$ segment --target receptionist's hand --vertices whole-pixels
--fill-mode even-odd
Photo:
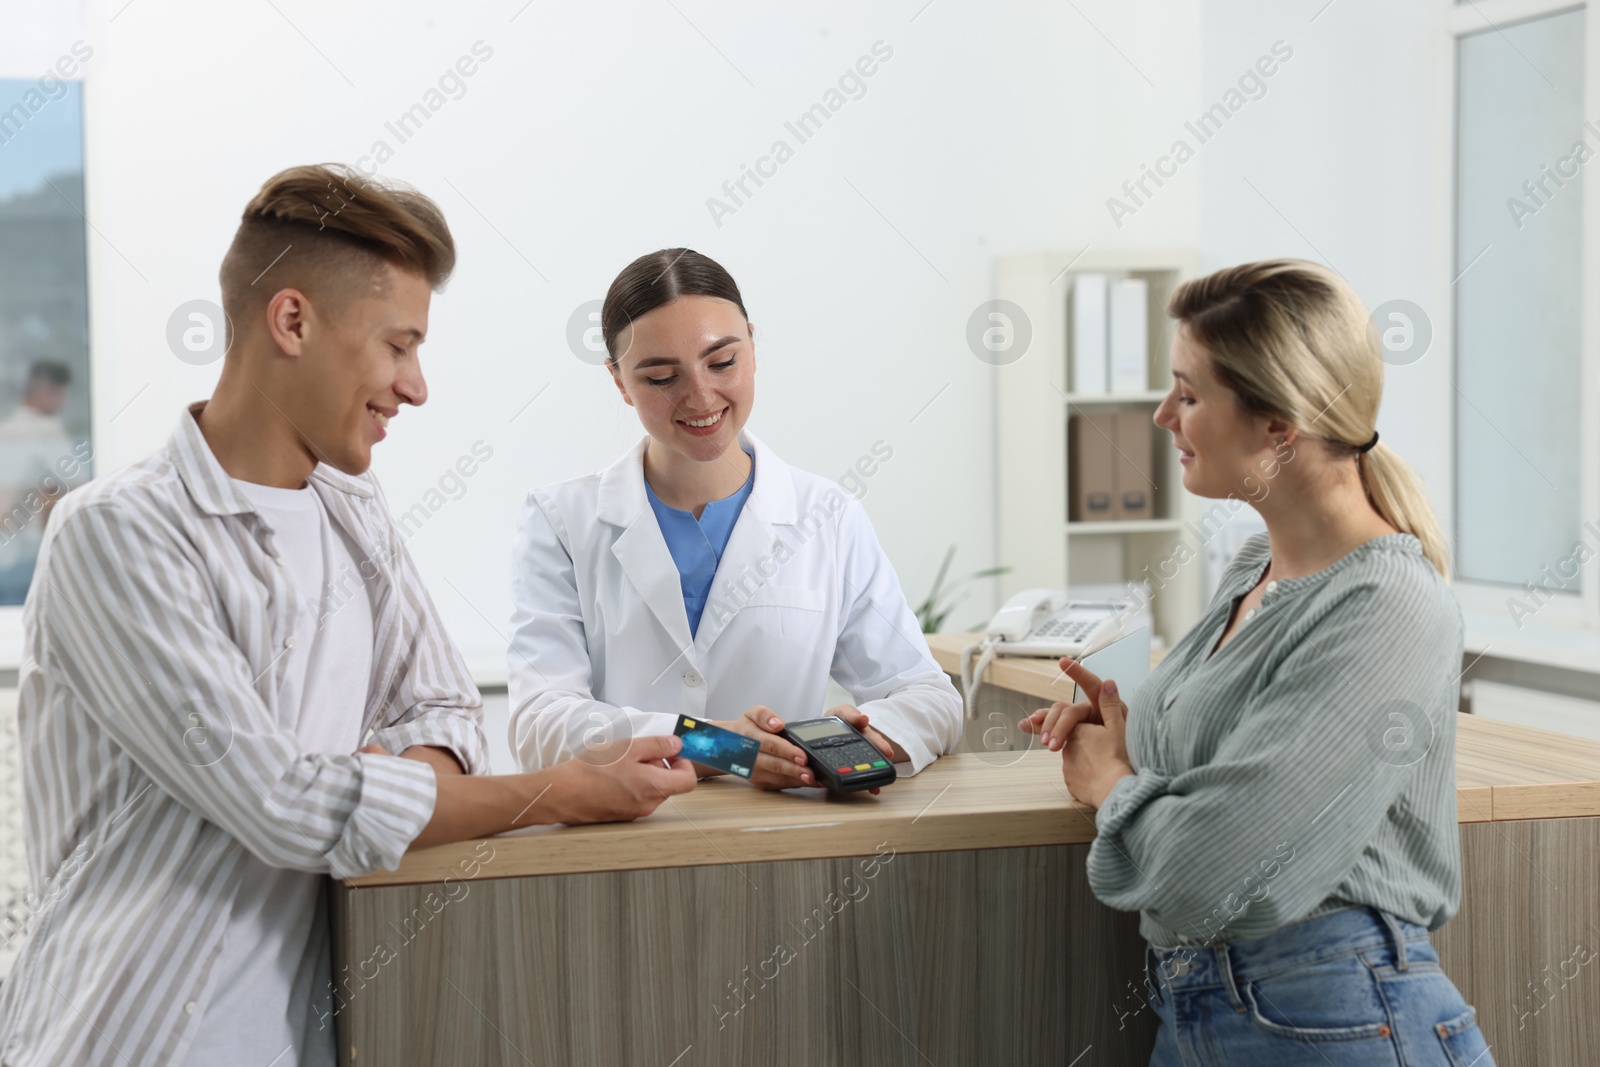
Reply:
[[[758,705],[749,709],[737,719],[729,721],[713,721],[717,725],[759,741],[761,746],[751,778],[752,784],[764,789],[774,790],[816,785],[815,777],[809,768],[805,754],[801,749],[779,735],[785,724],[770,708]],[[702,773],[721,773],[709,768],[704,768]]]
[[[839,717],[856,729],[883,753],[890,762],[901,762],[910,758],[884,735],[869,725],[868,715],[852,705],[839,705],[829,710],[828,714]],[[868,791],[875,796],[881,792],[880,788],[875,787]]]
[[[827,714],[839,717],[860,732],[892,762],[901,761],[908,758],[902,753],[897,752],[894,743],[870,725],[868,715],[852,705],[839,705],[829,710]]]

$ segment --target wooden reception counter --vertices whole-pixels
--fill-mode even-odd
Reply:
[[[340,1062],[351,1064],[832,1064],[1146,1064],[1154,1022],[1141,997],[1142,951],[1136,916],[1108,910],[1090,894],[1083,871],[1094,815],[1066,795],[1057,755],[1001,748],[993,737],[873,796],[834,797],[815,789],[773,794],[715,779],[634,824],[536,829],[408,854],[401,868],[333,885]],[[1474,1004],[1500,1066],[1600,1063],[1600,897],[1600,744],[1464,716],[1459,720],[1457,759],[1464,870],[1462,912],[1434,936],[1446,968]],[[1036,700],[1057,683],[1048,663],[999,662],[987,681],[1001,699]],[[946,670],[959,636],[929,639]]]

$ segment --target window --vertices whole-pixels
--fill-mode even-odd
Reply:
[[[46,519],[59,496],[90,478],[92,464],[81,85],[48,76],[44,79],[0,80],[0,217],[0,611],[23,603]]]
[[[1567,601],[1567,620],[1591,613],[1594,590],[1584,588],[1583,546],[1598,467],[1585,453],[1585,420],[1593,418],[1594,398],[1584,396],[1586,302],[1597,298],[1584,279],[1584,189],[1589,169],[1600,166],[1600,124],[1584,114],[1586,11],[1529,3],[1515,9],[1521,21],[1491,23],[1476,9],[1455,12],[1452,24],[1455,40],[1454,359],[1455,455],[1454,532],[1457,578],[1480,591],[1479,606],[1510,615],[1515,624],[1554,601]],[[1600,529],[1586,537],[1591,549],[1600,553]],[[1529,582],[1540,592],[1525,595]]]

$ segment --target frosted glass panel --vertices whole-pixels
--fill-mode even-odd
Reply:
[[[1459,38],[1457,114],[1456,300],[1456,537],[1458,573],[1463,579],[1520,586],[1569,556],[1578,540],[1581,169],[1600,148],[1600,133],[1584,128],[1582,108],[1584,14],[1580,9]],[[1579,592],[1574,578],[1564,592]]]
[[[92,456],[83,142],[81,82],[55,82],[48,97],[40,96],[45,80],[0,79],[0,606],[22,605],[31,583],[46,523],[59,495],[89,479]]]

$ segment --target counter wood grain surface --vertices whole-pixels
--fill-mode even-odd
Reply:
[[[1053,661],[999,660],[991,667],[961,751],[871,797],[803,790],[770,794],[731,780],[711,780],[633,824],[541,828],[407,854],[399,869],[334,884],[331,896],[340,1062],[347,1067],[588,1063],[726,1067],[835,1064],[1144,1067],[1155,1038],[1154,1016],[1145,1003],[1138,915],[1109,910],[1089,891],[1084,861],[1094,834],[1093,812],[1067,797],[1057,755],[1031,749],[1032,738],[1005,726],[1022,709],[1071,696]],[[1463,879],[1460,913],[1433,935],[1446,971],[1470,1001],[1500,1067],[1549,1067],[1600,1063],[1600,980],[1590,966],[1600,929],[1600,743],[1461,715],[1456,750]],[[952,671],[964,634],[929,639],[941,666]]]
[[[692,793],[666,801],[652,816],[632,823],[576,827],[535,827],[496,838],[497,863],[481,877],[508,877],[724,864],[732,857],[751,862],[867,855],[890,834],[902,853],[1078,844],[1093,840],[1093,810],[1072,800],[1064,787],[1059,756],[1036,748],[1027,751],[966,752],[944,757],[915,777],[898,781],[878,794],[832,795],[820,789],[767,792],[724,777],[701,783]],[[1464,714],[1457,723],[1457,791],[1460,822],[1469,823],[1600,815],[1600,743]],[[398,869],[346,880],[353,887],[437,882],[458,870],[475,846],[466,842],[409,852]],[[997,660],[988,684],[1035,696],[1062,688],[1053,660]],[[933,635],[929,643],[947,671],[970,635]]]

